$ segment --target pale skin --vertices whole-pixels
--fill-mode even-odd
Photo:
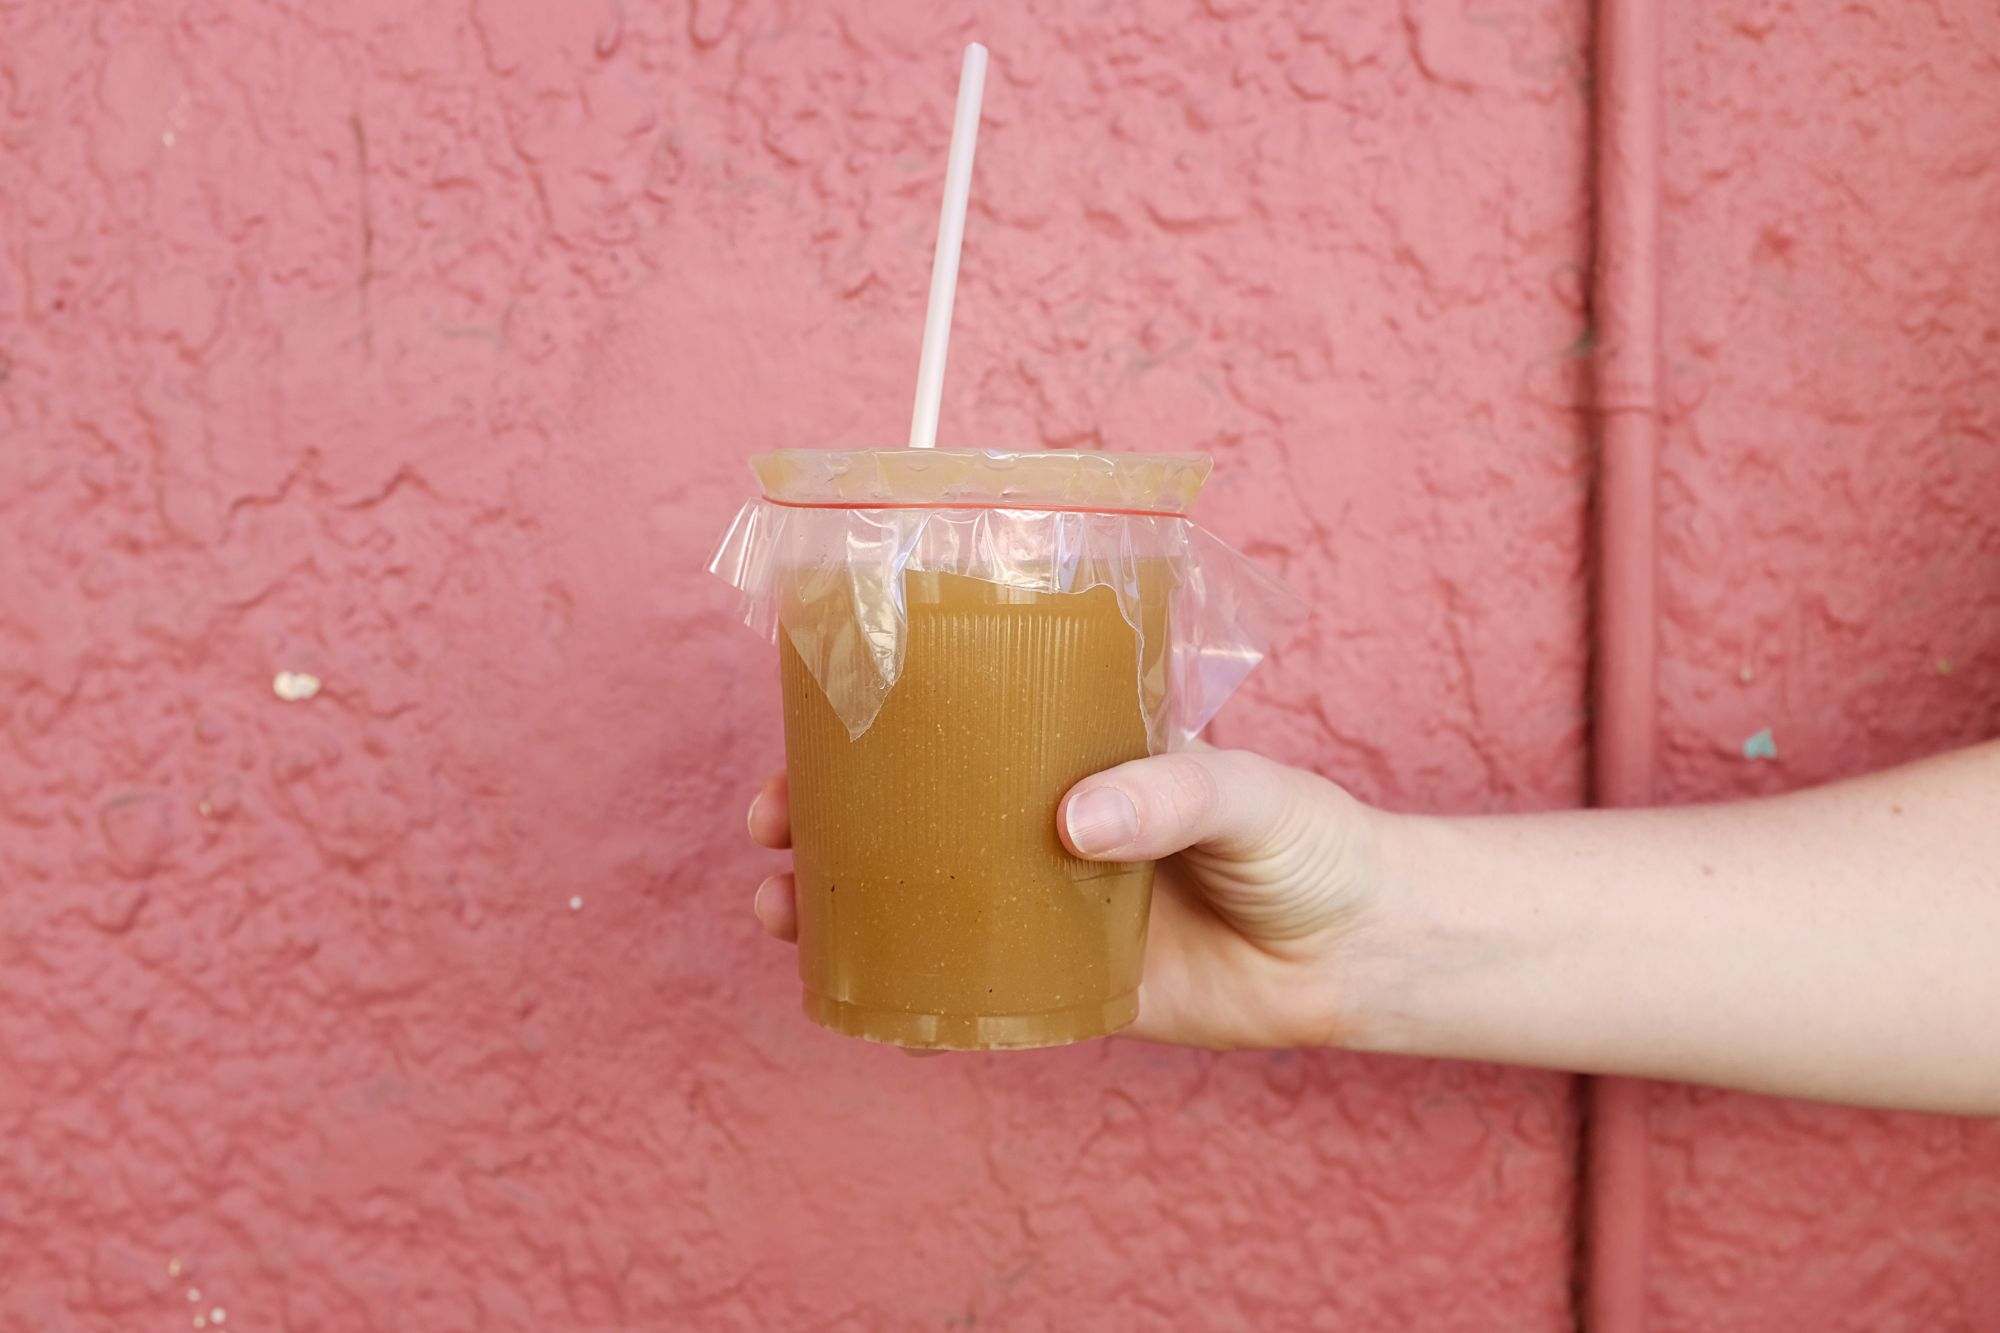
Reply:
[[[2000,741],[1865,777],[1775,798],[1699,807],[1468,817],[1401,815],[1370,808],[1327,779],[1244,752],[1201,750],[1134,761],[1086,779],[1066,794],[1056,818],[1069,850],[1088,859],[1161,861],[1134,1038],[1219,1049],[1321,1045],[1667,1079],[1869,1106],[2000,1116]],[[763,847],[789,846],[788,790],[781,773],[752,802],[749,831]],[[759,885],[754,908],[766,931],[783,940],[797,936],[793,881],[782,873]]]

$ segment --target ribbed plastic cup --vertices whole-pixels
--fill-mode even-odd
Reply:
[[[859,511],[874,503],[906,526],[910,507],[936,506],[930,537],[955,523],[971,535],[936,542],[989,577],[942,567],[908,568],[887,579],[866,518],[853,520],[842,547],[778,573],[784,610],[779,637],[805,1010],[817,1023],[846,1034],[915,1048],[991,1049],[1058,1045],[1113,1033],[1136,1017],[1154,865],[1084,862],[1062,847],[1055,820],[1060,799],[1081,778],[1157,749],[1176,562],[1146,546],[1201,484],[1206,459],[1068,454],[911,458],[886,451],[813,491]],[[855,646],[893,625],[901,632],[901,667],[859,735],[827,692],[862,698],[873,659]],[[1033,535],[1088,528],[1093,550],[1034,549]],[[1166,487],[1172,507],[1119,517],[1121,501]],[[759,461],[769,494],[791,494],[783,467]],[[1105,547],[1121,549],[1114,568],[1103,563]],[[991,577],[998,558],[1010,583]]]

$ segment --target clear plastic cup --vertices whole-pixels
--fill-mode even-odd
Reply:
[[[1279,585],[1184,517],[1210,467],[1206,456],[886,450],[845,452],[784,451],[752,460],[764,493],[745,507],[710,567],[744,592],[748,621],[779,641],[805,1011],[837,1032],[916,1048],[993,1049],[1056,1045],[1113,1033],[1136,1017],[1154,866],[1081,861],[1060,844],[1055,810],[1070,785],[1096,771],[1186,742],[1263,654],[1272,626],[1297,605]]]

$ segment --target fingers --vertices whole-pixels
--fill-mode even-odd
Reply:
[[[780,941],[796,942],[798,933],[795,880],[793,874],[785,873],[769,877],[758,886],[753,899],[753,911],[765,931]]]
[[[788,783],[786,773],[782,770],[766,783],[751,803],[747,816],[749,836],[760,846],[776,850],[788,848],[791,844]]]
[[[1201,750],[1168,754],[1132,761],[1087,778],[1073,787],[1058,810],[1058,823],[1064,843],[1077,856],[1097,860],[1153,860],[1196,845],[1227,852],[1254,852],[1273,836],[1298,796],[1292,770],[1248,752]]]
[[[751,803],[746,818],[749,835],[760,846],[776,850],[790,847],[789,795],[786,774],[781,770],[765,784]],[[753,912],[767,933],[780,940],[796,941],[798,929],[795,878],[787,873],[771,876],[760,883],[753,898]]]

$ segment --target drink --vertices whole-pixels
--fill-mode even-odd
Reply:
[[[1083,862],[1063,849],[1056,830],[1056,807],[1069,786],[1092,773],[1148,753],[1148,721],[1141,697],[1141,678],[1160,676],[1170,570],[1157,560],[1138,567],[1138,606],[1150,663],[1110,586],[1069,593],[1029,591],[955,574],[911,571],[903,577],[907,625],[902,672],[867,730],[854,740],[791,642],[780,636],[805,1008],[815,1022],[848,1034],[910,1046],[981,1049],[1050,1045],[1108,1034],[1135,1017],[1153,866]]]
[[[1135,1017],[1153,866],[1087,862],[1066,853],[1055,825],[1060,798],[1078,781],[1109,766],[1185,744],[1259,660],[1273,626],[1289,615],[1289,594],[1184,517],[1210,468],[1204,456],[909,449],[769,452],[751,460],[764,494],[742,508],[710,566],[743,593],[746,621],[779,643],[805,1008],[818,1023],[844,1033],[909,1046],[986,1050],[1058,1044],[1108,1034]]]
[[[1089,773],[1190,739],[1259,658],[1274,585],[1183,519],[1210,466],[1206,456],[934,450],[945,354],[987,54],[976,42],[965,53],[908,450],[770,452],[752,460],[765,494],[742,508],[709,565],[744,594],[745,620],[780,643],[803,978],[809,1015],[835,1030],[903,1045],[986,1049],[1056,1044],[1109,1033],[1135,1017],[1153,867],[1086,863],[1063,850],[1053,822],[1063,792]]]

